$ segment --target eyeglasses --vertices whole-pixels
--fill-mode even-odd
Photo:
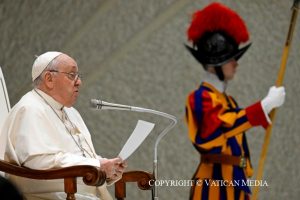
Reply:
[[[47,71],[61,73],[66,74],[69,79],[73,81],[75,80],[76,81],[80,78],[81,80],[82,75],[77,72],[63,72],[55,70],[49,70]]]

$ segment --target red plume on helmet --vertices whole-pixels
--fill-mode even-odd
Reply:
[[[202,10],[196,11],[193,15],[192,21],[187,31],[188,40],[193,42],[193,47],[185,46],[195,58],[206,68],[205,66],[213,66],[218,67],[233,59],[237,60],[244,54],[251,44],[249,44],[239,50],[239,44],[249,41],[249,34],[246,26],[244,22],[238,14],[234,11],[224,5],[220,3],[214,3],[210,4]]]
[[[195,42],[202,37],[204,33],[208,32],[221,31],[226,32],[230,37],[234,38],[237,44],[249,41],[249,35],[246,26],[244,22],[236,12],[227,7],[220,3],[215,3],[211,4],[202,10],[196,11],[193,15],[192,21],[190,26],[187,31],[188,39],[191,41]]]

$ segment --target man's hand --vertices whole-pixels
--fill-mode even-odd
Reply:
[[[269,90],[268,94],[261,102],[261,104],[264,110],[268,113],[274,108],[281,106],[284,103],[285,99],[285,88],[281,86],[282,87],[278,87],[272,86]]]
[[[104,158],[100,160],[100,169],[104,171],[106,174],[108,180],[113,181],[117,180],[121,178],[124,171],[127,166],[127,163],[120,158],[116,157],[118,158],[108,159]]]

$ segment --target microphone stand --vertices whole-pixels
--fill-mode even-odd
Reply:
[[[154,151],[153,170],[153,174],[156,179],[157,179],[158,171],[158,156],[157,151],[158,145],[162,138],[176,125],[177,121],[176,117],[172,115],[162,112],[150,109],[148,109],[137,107],[131,107],[131,109],[132,111],[149,113],[154,114],[167,118],[171,120],[171,122],[158,136],[155,143],[154,147]],[[157,189],[157,187],[155,183],[154,185],[154,200],[158,200]]]
[[[157,151],[158,145],[162,138],[176,125],[177,121],[176,117],[172,115],[162,112],[150,109],[125,105],[110,103],[103,101],[95,99],[92,99],[91,102],[92,107],[96,108],[97,109],[112,109],[128,111],[141,112],[145,113],[149,113],[161,116],[167,118],[171,120],[171,122],[158,136],[155,142],[154,149],[153,171],[153,176],[154,174],[155,179],[157,179],[158,171],[158,156]],[[157,189],[157,187],[155,183],[154,185],[154,192],[152,189],[152,199],[158,200]]]

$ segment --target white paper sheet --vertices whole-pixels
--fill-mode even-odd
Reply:
[[[150,133],[154,127],[155,124],[141,120],[138,120],[137,124],[134,130],[123,147],[120,153],[119,152],[119,157],[124,160],[126,160],[141,144]]]

